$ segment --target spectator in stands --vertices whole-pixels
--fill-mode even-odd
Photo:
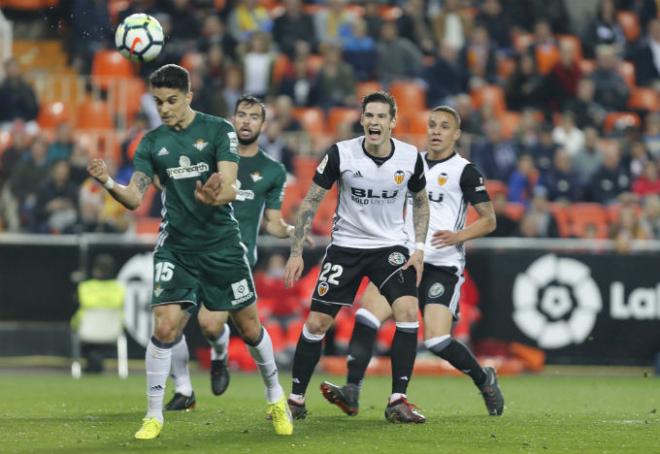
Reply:
[[[510,110],[518,111],[527,108],[531,108],[540,109],[547,105],[547,96],[544,77],[538,73],[533,57],[529,54],[525,53],[517,57],[515,70],[509,79],[506,88],[507,105]]]
[[[212,44],[208,49],[206,53],[206,66],[204,72],[204,77],[205,83],[211,85],[216,90],[220,90],[225,78],[226,72],[230,65],[233,64],[233,60],[225,53],[221,44]]]
[[[70,179],[70,167],[68,162],[61,160],[52,165],[50,176],[39,188],[36,195],[36,203],[32,214],[31,231],[35,233],[69,233],[77,220],[78,189]]]
[[[585,140],[583,132],[576,127],[573,114],[569,111],[565,111],[562,115],[558,125],[553,129],[553,141],[564,148],[571,156],[575,154],[584,147]]]
[[[518,230],[518,222],[511,217],[506,210],[507,204],[507,198],[505,192],[497,192],[492,194],[492,200],[497,223],[496,224],[496,229],[487,236],[496,237],[510,237],[515,235]]]
[[[276,119],[271,119],[266,124],[265,132],[259,136],[259,143],[266,153],[278,161],[281,162],[289,173],[293,173],[293,160],[296,153],[288,146],[285,135],[283,132],[281,123]]]
[[[431,108],[439,105],[448,104],[451,97],[462,92],[462,83],[464,79],[460,68],[457,63],[457,51],[451,46],[444,44],[440,47],[434,63],[425,69],[425,78],[427,85],[427,106]]]
[[[101,49],[108,47],[108,44],[113,42],[114,29],[111,23],[107,2],[102,0],[74,0],[70,2],[71,6],[70,16],[64,17],[68,22],[70,32],[68,45],[72,66],[81,73],[89,74],[94,54]]]
[[[521,112],[519,125],[514,132],[515,142],[518,148],[523,152],[532,153],[532,149],[536,147],[539,143],[540,132],[540,125],[538,119],[537,111],[528,107]],[[537,167],[536,158],[534,156]]]
[[[407,0],[403,5],[403,11],[401,16],[396,20],[399,36],[407,39],[413,43],[426,55],[433,55],[435,52],[434,36],[431,21],[426,10],[426,5],[424,0]]]
[[[537,186],[534,191],[532,201],[530,206],[521,220],[520,225],[520,235],[527,237],[552,238],[558,238],[560,234],[557,223],[552,213],[548,202],[546,189],[541,186]]]
[[[649,112],[645,118],[645,129],[642,138],[647,148],[654,159],[660,159],[660,113],[654,112]]]
[[[73,135],[73,131],[70,123],[66,122],[62,122],[56,128],[54,140],[48,145],[47,154],[47,161],[50,163],[61,159],[68,160],[73,150],[74,142]]]
[[[358,81],[363,81],[374,80],[376,77],[378,52],[377,51],[376,42],[372,37],[368,35],[366,22],[361,18],[357,17],[353,23],[353,31],[351,36],[344,40],[343,49],[343,59],[352,66],[355,76]]]
[[[634,193],[643,197],[651,194],[656,195],[660,195],[660,179],[658,175],[658,163],[652,160],[649,160],[644,163],[643,173],[633,181],[632,189]]]
[[[13,121],[18,120],[25,122],[35,122],[39,108],[37,98],[33,89],[23,76],[20,66],[17,60],[13,58],[8,58],[4,64],[5,77],[0,86],[0,98],[2,101],[2,109],[0,109],[0,127],[6,129]]]
[[[80,187],[78,203],[79,214],[80,213],[78,222],[74,229],[76,233],[88,232],[103,233],[118,233],[125,232],[131,224],[131,218],[128,211],[105,191],[101,188],[100,184],[91,178],[87,178]]]
[[[272,22],[267,9],[257,0],[240,0],[238,4],[229,14],[228,21],[229,32],[235,40],[241,43],[247,42],[251,35],[256,32],[270,32],[272,28]]]
[[[398,36],[398,31],[394,22],[385,22],[381,30],[381,36],[377,45],[378,53],[378,57],[377,72],[379,81],[386,87],[392,82],[396,80],[410,80],[421,76],[423,68],[421,51],[414,44],[407,39]]]
[[[316,76],[308,67],[306,57],[302,56],[298,56],[293,62],[293,71],[285,74],[281,81],[277,90],[277,95],[285,95],[292,99],[295,107],[309,107],[316,105],[317,99],[316,89],[317,91]]]
[[[381,30],[384,20],[380,12],[380,4],[378,0],[364,0],[364,12],[363,19],[365,20],[367,27],[367,32],[370,37],[376,41],[380,38]]]
[[[615,241],[615,247],[618,253],[623,253],[630,252],[633,240],[637,240],[650,239],[650,233],[645,230],[637,213],[636,207],[633,205],[624,204],[619,211],[619,217],[610,228],[609,237]]]
[[[192,70],[190,74],[191,89],[194,94],[191,104],[192,109],[213,115],[222,116],[228,112],[228,108],[222,95],[219,83],[209,80],[205,80],[200,70]]]
[[[243,74],[240,65],[232,65],[227,70],[224,86],[222,90],[222,93],[224,100],[226,106],[235,106],[237,101],[244,92]],[[231,112],[227,113],[231,115]]]
[[[278,121],[283,132],[296,132],[302,130],[301,124],[295,118],[293,115],[293,104],[291,98],[285,95],[276,96],[274,103],[274,117],[273,119]]]
[[[547,123],[543,123],[540,128],[539,137],[538,142],[524,148],[533,158],[536,166],[542,174],[546,172],[552,167],[555,153],[559,145],[554,140],[552,132],[553,132],[553,128],[551,124]]]
[[[318,45],[316,35],[316,30],[312,16],[303,11],[302,7],[301,0],[285,0],[283,3],[284,9],[284,13],[275,19],[273,26],[273,38],[280,50],[290,58],[294,58],[296,46],[298,42],[306,42],[310,47],[312,51],[316,51]]]
[[[212,47],[219,46],[224,54],[233,59],[237,59],[236,50],[238,43],[226,30],[225,25],[217,15],[212,14],[205,17],[201,29],[201,36],[198,40],[197,49],[203,52],[209,52]]]
[[[582,77],[582,72],[577,61],[576,52],[573,42],[569,41],[562,41],[559,45],[559,59],[552,69],[548,77],[548,91],[546,94],[546,98],[550,103],[554,110],[559,110],[568,100],[576,97],[578,84]]]
[[[47,142],[45,137],[37,137],[31,145],[30,156],[21,160],[16,166],[11,175],[9,182],[9,186],[12,194],[16,201],[16,206],[21,219],[25,221],[26,216],[29,211],[34,208],[36,200],[36,192],[42,182],[47,179],[49,173],[49,169],[47,157]]]
[[[318,10],[314,15],[314,19],[316,31],[316,36],[321,44],[342,44],[344,40],[350,37],[352,33],[352,25],[356,18],[355,15],[346,8],[347,0],[328,0],[326,8]]]
[[[616,17],[616,6],[614,0],[600,0],[596,14],[589,25],[583,38],[583,43],[587,57],[593,56],[598,47],[602,45],[613,46],[614,53],[622,53],[625,46],[625,37]]]
[[[511,23],[509,15],[503,8],[499,0],[484,0],[480,11],[476,17],[476,24],[485,27],[488,31],[489,35],[496,45],[499,51],[503,51],[508,54],[512,51],[511,34]]]
[[[271,37],[268,33],[260,32],[253,32],[248,40],[247,51],[243,58],[244,88],[244,92],[260,98],[265,98],[269,91],[272,73],[272,68],[276,55],[271,49]]]
[[[444,0],[441,11],[433,19],[433,30],[435,37],[435,42],[449,45],[456,49],[460,49],[466,46],[465,37],[470,36],[473,26],[471,17],[467,12],[462,10],[459,0]]]
[[[471,32],[468,40],[463,47],[460,53],[459,60],[461,66],[467,72],[464,86],[470,89],[485,84],[495,83],[497,79],[497,73],[496,48],[491,42],[487,29],[482,26],[478,25]]]
[[[199,20],[194,6],[190,0],[171,0],[169,3],[170,7],[165,10],[171,18],[176,18],[172,22],[172,26],[170,39],[177,41],[193,41],[199,38],[200,29],[202,29],[202,25]]]
[[[660,81],[660,19],[654,18],[649,22],[647,35],[644,41],[637,51],[634,55],[636,83],[640,86],[656,86]]]
[[[622,158],[622,165],[630,175],[633,181],[644,173],[644,169],[647,162],[652,159],[646,148],[645,144],[640,140],[635,140],[630,143],[628,147],[623,148],[624,152]]]
[[[581,200],[582,192],[580,182],[576,173],[572,168],[571,156],[565,149],[561,148],[556,151],[553,166],[548,172],[542,174],[540,183],[547,191],[548,199],[553,202],[576,202]]]
[[[592,127],[585,128],[585,142],[583,148],[575,154],[571,156],[572,166],[577,175],[580,186],[585,187],[589,184],[593,177],[600,167],[602,163],[602,154],[598,146],[599,137],[597,129]]]
[[[341,50],[338,45],[329,44],[325,46],[324,57],[324,64],[318,74],[317,84],[317,101],[319,106],[325,109],[340,106],[353,106],[356,104],[355,95],[355,81],[352,67],[341,59]]]
[[[26,130],[25,124],[21,121],[15,121],[9,128],[11,140],[10,146],[0,153],[0,189],[2,189],[5,182],[9,180],[15,167],[23,158],[29,154],[31,139]]]
[[[543,18],[541,18],[534,23],[533,36],[533,41],[527,50],[533,58],[536,58],[537,49],[549,48],[556,48],[558,43],[554,35],[550,22]]]
[[[630,189],[630,178],[620,162],[620,154],[618,146],[616,147],[607,148],[602,151],[603,157],[603,162],[592,178],[589,187],[593,201],[604,204],[611,204],[617,202],[619,196]]]
[[[600,45],[596,51],[596,68],[590,76],[594,83],[595,93],[594,100],[606,109],[610,111],[625,111],[626,105],[630,92],[629,88],[622,76],[618,71],[620,61],[615,52],[614,46]]]
[[[660,196],[656,194],[654,195],[647,195],[643,200],[643,210],[640,217],[640,222],[648,237],[653,239],[660,240]]]
[[[472,160],[475,164],[484,174],[487,179],[494,179],[505,182],[508,181],[511,174],[515,168],[517,159],[517,148],[510,142],[505,140],[502,136],[500,123],[496,120],[492,119],[486,125],[486,137],[474,144],[471,153]]]
[[[454,106],[461,119],[461,128],[463,135],[468,134],[481,134],[483,130],[483,122],[479,113],[474,109],[471,98],[468,94],[459,94],[454,99]]]
[[[516,169],[512,172],[508,182],[508,193],[507,197],[508,201],[527,205],[531,200],[538,177],[538,170],[535,168],[533,159],[529,154],[523,153],[518,156]]]
[[[562,107],[562,110],[572,112],[575,118],[576,126],[580,129],[584,129],[588,127],[600,128],[607,113],[606,109],[594,99],[596,87],[594,81],[588,77],[584,77],[578,82],[577,89],[577,97],[566,101]]]

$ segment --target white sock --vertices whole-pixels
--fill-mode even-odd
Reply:
[[[266,398],[269,403],[273,403],[279,400],[284,394],[283,390],[279,382],[277,366],[275,362],[271,338],[265,328],[262,328],[262,340],[255,346],[248,346],[250,353],[259,369],[266,388]]]
[[[403,398],[407,398],[407,396],[406,394],[398,393],[395,393],[391,394],[389,402],[391,403],[403,397]]]
[[[188,397],[192,395],[192,387],[188,365],[189,359],[189,352],[185,337],[185,335],[183,335],[178,343],[173,346],[171,350],[171,376],[175,385],[175,392],[176,392]]]
[[[228,353],[228,345],[230,337],[230,330],[229,326],[225,322],[223,330],[221,334],[217,339],[213,340],[207,338],[208,343],[212,346],[211,354],[211,360],[224,360]]]
[[[159,421],[163,422],[163,402],[167,377],[169,373],[171,365],[171,348],[161,348],[156,346],[151,339],[146,350],[145,360],[147,380],[147,392],[148,408],[146,417],[156,417]]]
[[[289,399],[299,404],[304,404],[305,402],[305,396],[303,395],[291,393],[289,396]]]

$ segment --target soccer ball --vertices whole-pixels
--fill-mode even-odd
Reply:
[[[125,57],[133,61],[142,61],[142,62],[154,60],[160,53],[164,44],[164,35],[163,30],[159,22],[153,17],[149,15],[140,13],[136,13],[131,15],[124,19],[117,29],[115,35],[115,44],[118,51]]]

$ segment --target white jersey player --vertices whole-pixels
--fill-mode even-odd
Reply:
[[[446,360],[459,370],[470,376],[481,392],[490,415],[501,415],[503,411],[503,399],[494,369],[481,367],[467,347],[450,336],[452,324],[458,317],[458,303],[465,261],[463,242],[488,234],[495,229],[496,221],[494,211],[484,184],[484,180],[477,168],[455,151],[455,144],[460,136],[460,117],[451,107],[441,106],[432,110],[428,124],[428,152],[423,155],[430,209],[429,235],[424,247],[424,271],[418,295],[424,321],[424,342],[429,351]],[[362,299],[362,307],[357,311],[355,326],[349,349],[348,377],[346,386],[339,387],[332,385],[331,391],[325,394],[329,401],[337,405],[349,415],[356,414],[358,409],[358,390],[373,351],[374,340],[381,323],[391,317],[391,310],[375,286],[370,284]],[[468,203],[473,205],[479,216],[477,220],[469,225],[465,226]],[[371,349],[366,352],[362,345],[370,345]],[[408,232],[412,225],[408,219]]]

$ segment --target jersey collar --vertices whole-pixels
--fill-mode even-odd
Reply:
[[[364,145],[365,139],[363,138],[361,142],[361,146],[363,153],[373,161],[377,166],[381,166],[383,164],[392,157],[395,151],[395,146],[394,142],[390,137],[391,152],[388,156],[384,157],[376,157],[368,153]]]
[[[425,160],[430,168],[437,164],[439,164],[447,161],[451,159],[457,155],[457,151],[453,151],[451,155],[443,159],[437,160],[432,160],[428,159],[428,151],[424,157]]]

